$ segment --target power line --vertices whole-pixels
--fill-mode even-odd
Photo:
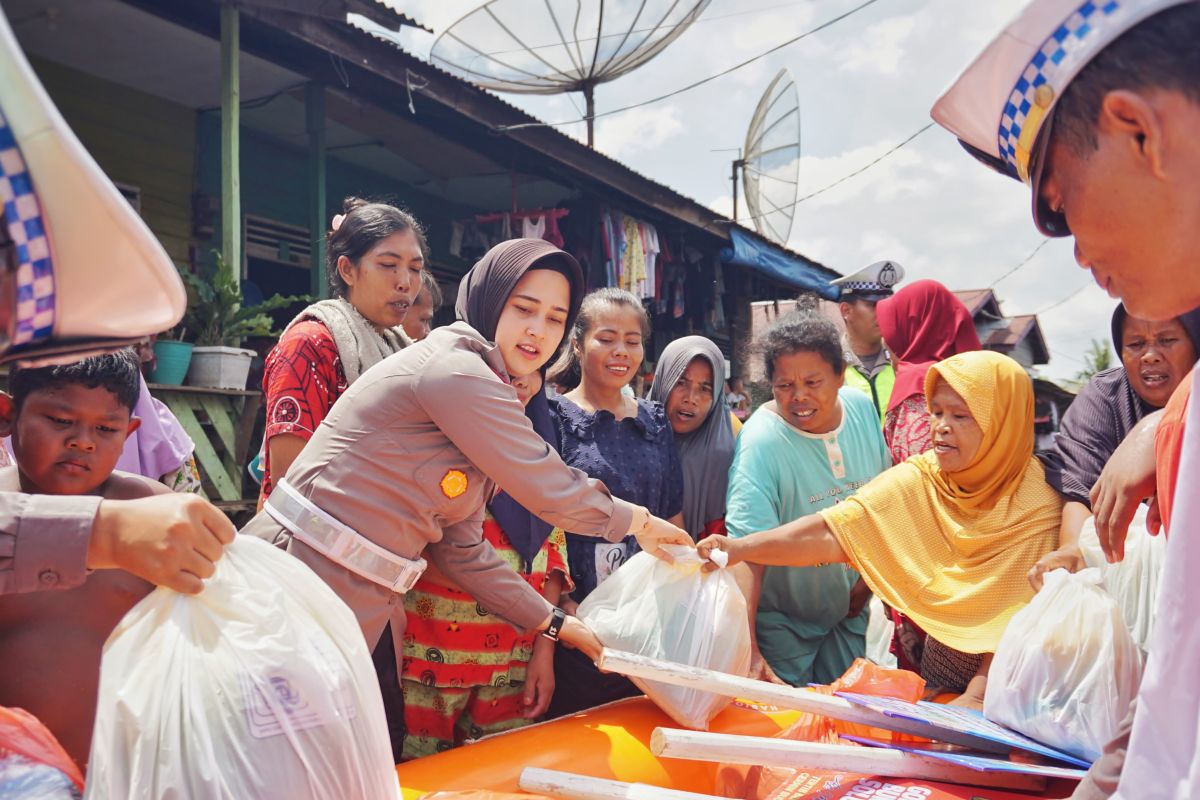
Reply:
[[[681,94],[725,76],[831,26],[876,3],[879,0],[868,0],[852,9],[759,54],[715,74],[662,95],[640,102],[594,114],[593,119],[612,115],[659,102]],[[557,122],[537,122],[512,125],[496,126],[493,130],[500,133],[529,128],[542,127],[557,127],[585,122],[586,118]]]
[[[1050,348],[1051,352],[1055,355],[1062,357],[1079,364],[1086,366],[1086,362],[1078,357],[1074,356],[1053,348]]]
[[[902,141],[868,163],[825,186],[798,199],[790,204],[774,208],[769,213],[739,217],[738,221],[759,219],[771,214],[791,209],[806,201],[832,189],[850,179],[868,170],[911,142],[933,127],[935,123],[931,122],[922,127]],[[720,222],[727,220],[716,220]]]
[[[993,288],[999,283],[1011,276],[1033,259],[1041,249],[1047,245],[1051,240],[1050,238],[1044,238],[1022,261],[991,283],[989,288]]]
[[[780,9],[793,7],[801,4],[801,0],[794,0],[790,2],[716,15],[704,15],[692,22],[691,27],[697,26],[705,23],[758,14]],[[640,33],[652,33],[659,30],[660,25],[652,28],[642,28],[574,39],[577,44],[588,44],[606,39],[623,38]],[[560,40],[542,45],[534,45],[504,50],[483,52],[480,56],[489,57],[511,55],[536,50],[556,49],[564,46]]]
[[[1039,310],[1034,312],[1034,315],[1040,315],[1060,306],[1084,291],[1091,284],[1090,280],[1059,300]]]

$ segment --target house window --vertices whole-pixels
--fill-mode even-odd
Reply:
[[[308,228],[249,214],[245,215],[244,238],[243,293],[248,304],[254,305],[262,298],[275,294],[290,295],[307,295],[310,291],[311,240]],[[293,307],[277,311],[272,314],[278,325],[286,324],[304,305],[298,304]]]

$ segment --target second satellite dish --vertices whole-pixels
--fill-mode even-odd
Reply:
[[[800,155],[800,116],[797,87],[785,67],[779,71],[760,99],[748,127],[742,158],[734,163],[734,213],[736,219],[737,199],[737,168],[741,168],[746,204],[756,230],[762,235],[784,245],[788,241],[792,227],[797,196]]]
[[[430,51],[431,62],[486,89],[517,93],[553,94],[578,91],[585,95],[588,146],[593,145],[594,86],[615,79],[651,60],[693,23],[711,0],[625,0],[601,2],[594,0],[490,0],[457,21],[438,37]]]

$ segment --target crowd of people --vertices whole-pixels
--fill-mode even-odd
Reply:
[[[319,575],[353,611],[374,659],[398,761],[430,755],[472,738],[636,694],[632,682],[594,667],[602,643],[575,615],[579,603],[640,550],[668,559],[663,545],[695,546],[703,558],[722,550],[747,595],[754,637],[753,676],[794,685],[834,681],[865,651],[872,594],[895,624],[891,650],[900,664],[969,706],[981,706],[993,654],[1005,627],[1053,569],[1081,570],[1080,533],[1090,516],[1108,557],[1117,560],[1134,505],[1153,497],[1152,526],[1172,533],[1146,679],[1123,730],[1078,789],[1075,797],[1186,797],[1197,766],[1195,695],[1200,639],[1192,619],[1195,498],[1179,482],[1195,472],[1200,440],[1189,398],[1200,342],[1200,274],[1194,268],[1200,151],[1192,134],[1200,122],[1200,3],[1159,1],[1084,8],[1094,24],[1073,31],[1089,59],[1043,79],[1042,108],[1055,108],[1053,134],[1003,151],[975,119],[982,97],[1012,91],[979,61],[940,100],[934,115],[988,165],[1033,184],[1035,224],[1047,235],[1075,234],[1077,258],[1122,300],[1111,323],[1120,365],[1093,377],[1065,416],[1052,449],[1035,454],[1033,382],[1013,358],[982,349],[968,310],[943,285],[927,279],[904,284],[900,265],[884,260],[840,281],[840,328],[811,303],[771,324],[754,345],[771,397],[756,407],[715,343],[701,336],[680,337],[658,354],[650,397],[632,397],[628,387],[646,360],[651,323],[641,299],[620,288],[589,289],[576,258],[543,239],[510,239],[490,248],[460,281],[452,325],[431,326],[442,293],[426,268],[428,248],[420,221],[390,204],[349,199],[328,232],[329,295],[297,315],[266,359],[264,473],[259,513],[240,531],[283,547]],[[82,764],[89,749],[103,641],[125,612],[156,585],[198,593],[235,531],[208,502],[187,493],[188,453],[146,394],[136,351],[75,345],[75,360],[57,352],[47,367],[31,347],[11,373],[6,415],[13,465],[0,469],[0,645],[16,654],[0,678],[0,704],[30,708]],[[1050,24],[1052,0],[1036,0],[1014,25],[1030,36]],[[152,425],[134,473],[116,469],[137,433]],[[995,44],[981,59],[1021,58],[1015,49]]]

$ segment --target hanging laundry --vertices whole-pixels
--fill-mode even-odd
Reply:
[[[564,238],[559,229],[557,222],[558,218],[558,214],[552,214],[547,216],[547,228],[542,238],[554,244],[556,247],[563,248],[565,243]]]
[[[449,249],[450,254],[456,257],[461,257],[465,225],[460,221],[455,221],[451,223],[451,231]]]
[[[543,215],[535,217],[524,217],[522,221],[522,236],[525,238],[532,238],[541,239],[545,238],[546,228],[546,219]]]
[[[626,248],[623,260],[626,273],[622,288],[635,293],[639,283],[646,279],[644,250],[642,243],[638,220],[623,214],[623,226],[626,242]]]

